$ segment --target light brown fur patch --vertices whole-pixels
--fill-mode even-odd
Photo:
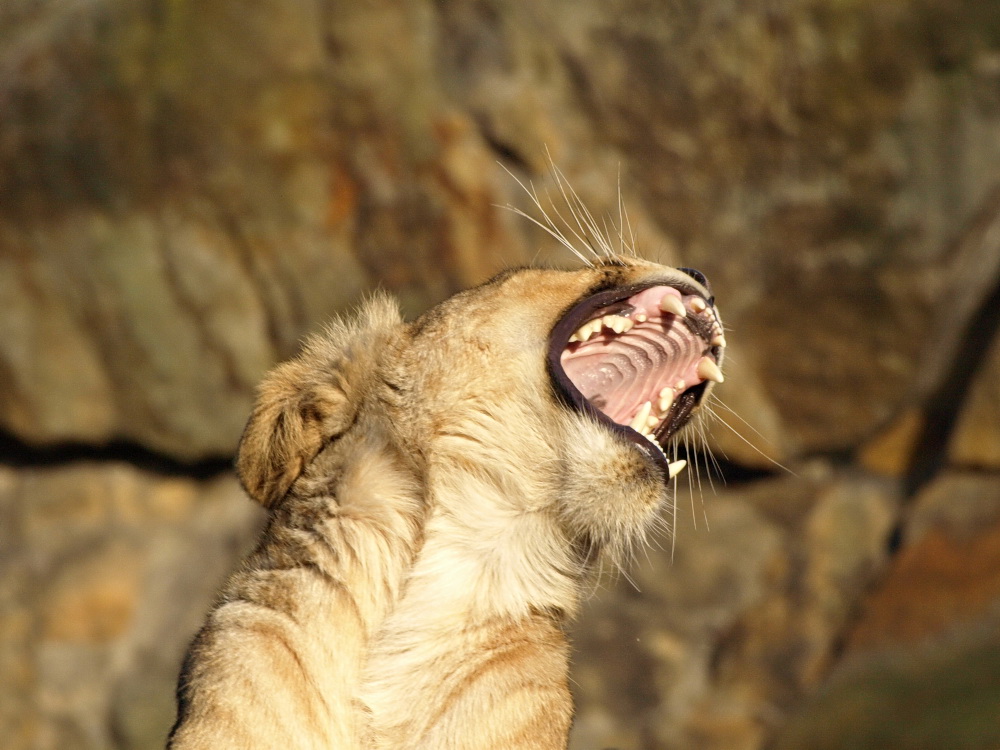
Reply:
[[[570,307],[598,289],[654,280],[666,283],[684,276],[673,270],[635,260],[616,259],[579,271],[523,269],[451,298],[412,324],[404,323],[388,299],[376,298],[350,323],[338,322],[266,378],[239,448],[238,471],[249,495],[269,509],[270,520],[257,548],[232,577],[189,652],[178,690],[180,712],[169,743],[173,750],[243,748],[392,749],[500,748],[549,750],[565,747],[572,714],[564,624],[574,614],[597,552],[620,555],[645,534],[668,497],[663,475],[636,447],[560,401],[545,367],[549,333]]]

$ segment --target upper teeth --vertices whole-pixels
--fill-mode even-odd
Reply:
[[[661,300],[659,304],[660,310],[664,312],[669,313],[681,318],[686,317],[687,311],[681,299],[667,292]]]
[[[631,330],[634,325],[633,321],[626,317],[618,315],[607,315],[602,318],[603,326],[610,329],[619,334]]]
[[[631,315],[607,314],[584,323],[569,337],[569,343],[585,342],[604,329],[620,334],[630,331],[637,324],[645,323],[648,319],[647,314],[640,310]],[[661,312],[680,318],[687,318],[688,312],[684,299],[672,292],[668,292],[661,298],[658,306]],[[700,314],[708,310],[708,303],[699,296],[690,296],[688,304],[692,313]],[[710,346],[723,347],[727,344],[717,319],[713,321],[714,334],[710,342]]]
[[[580,341],[585,343],[594,334],[599,332],[602,327],[602,319],[595,319],[586,323],[582,326],[570,337],[569,342],[575,342]]]
[[[587,322],[574,332],[569,339],[570,343],[587,341],[594,335],[600,332],[605,327],[617,334],[627,332],[633,328],[636,323],[631,319],[622,315],[610,314]],[[646,316],[642,316],[643,320],[638,320],[642,323]]]
[[[698,363],[696,372],[700,378],[718,383],[724,383],[724,378],[722,372],[716,363],[708,357],[702,357]]]

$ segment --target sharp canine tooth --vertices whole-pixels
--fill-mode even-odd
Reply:
[[[668,475],[671,479],[677,476],[686,466],[686,460],[679,460],[668,464]]]
[[[707,357],[703,357],[699,362],[697,368],[697,375],[704,380],[709,380],[718,383],[724,383],[724,378],[722,372],[716,363]]]
[[[709,345],[715,346],[719,346],[723,347],[726,346],[726,341],[724,335],[720,333],[713,337]]]
[[[635,430],[641,432],[646,426],[647,420],[651,412],[652,404],[648,401],[641,406],[630,424],[630,427]]]
[[[678,317],[682,318],[686,317],[687,312],[681,299],[667,292],[661,300],[659,304],[660,311],[670,313]]]
[[[692,310],[696,313],[700,313],[704,312],[707,308],[707,303],[700,297],[695,296],[691,300],[690,304]]]

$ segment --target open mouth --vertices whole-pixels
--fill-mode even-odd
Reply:
[[[723,382],[720,366],[725,345],[722,326],[711,299],[706,299],[696,288],[680,283],[648,283],[604,291],[579,302],[552,330],[548,363],[550,372],[562,396],[576,409],[592,415],[635,444],[671,477],[684,468],[684,461],[667,462],[665,449],[669,441],[689,420],[712,383]]]

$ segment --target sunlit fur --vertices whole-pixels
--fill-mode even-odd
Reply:
[[[513,271],[446,301],[413,323],[403,323],[389,298],[375,297],[349,322],[339,322],[308,342],[300,356],[278,367],[264,381],[240,446],[237,468],[248,493],[269,509],[270,522],[258,546],[228,583],[191,648],[178,691],[180,712],[169,746],[179,750],[193,748],[366,748],[565,748],[572,713],[564,626],[576,611],[601,556],[624,558],[661,519],[671,493],[657,467],[631,443],[559,401],[545,366],[549,332],[568,309],[600,287],[648,281],[691,281],[677,271],[633,258],[594,256],[588,268],[572,271],[529,269]]]

